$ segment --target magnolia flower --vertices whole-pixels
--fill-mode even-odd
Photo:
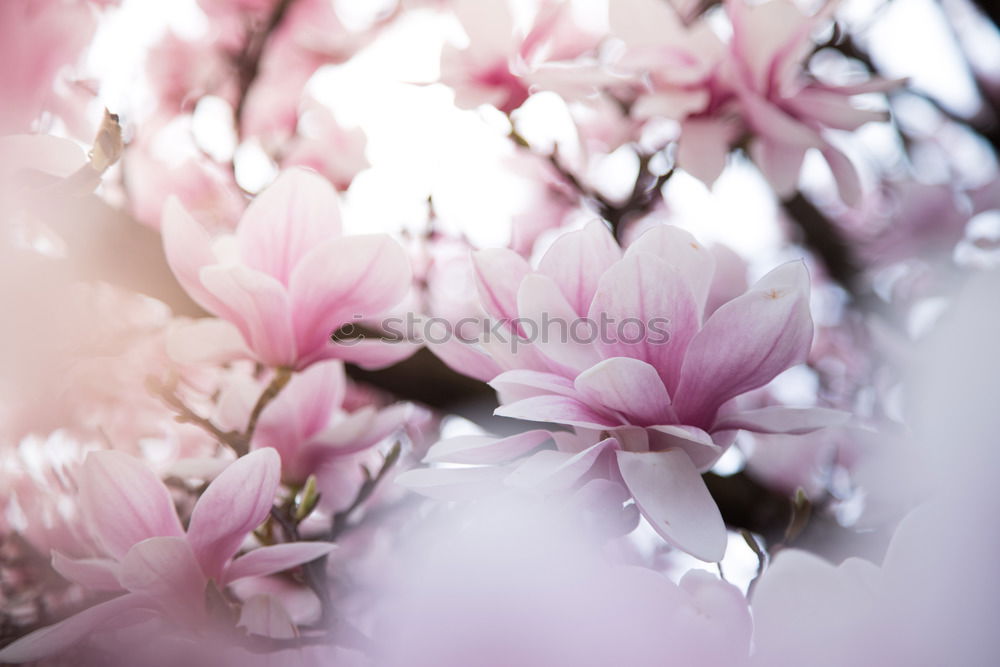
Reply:
[[[309,99],[306,110],[299,117],[297,134],[285,151],[282,163],[285,167],[299,165],[312,168],[327,178],[339,190],[346,190],[357,174],[370,166],[365,153],[367,141],[365,132],[359,127],[343,126],[328,108]]]
[[[457,105],[462,108],[474,108],[481,104],[491,104],[507,114],[521,106],[536,86],[570,96],[591,92],[603,81],[614,78],[603,72],[594,59],[580,59],[595,49],[599,40],[597,32],[584,27],[572,15],[573,3],[567,0],[548,0],[541,2],[528,30],[519,29],[509,2],[502,0],[485,4],[474,0],[456,0],[452,8],[468,38],[468,43],[462,49],[450,44],[443,47],[441,59],[441,81],[455,89]]]
[[[741,116],[755,137],[750,146],[750,154],[777,193],[784,197],[795,190],[805,153],[814,148],[819,150],[830,167],[844,201],[851,206],[861,198],[861,188],[857,174],[849,159],[824,137],[826,129],[853,130],[868,122],[887,119],[886,112],[855,108],[852,97],[867,92],[881,92],[898,84],[875,78],[856,85],[837,86],[824,84],[806,76],[802,63],[815,47],[811,35],[830,18],[838,3],[828,1],[815,15],[807,16],[790,0],[775,0],[752,6],[744,0],[728,0],[726,6],[733,28],[726,81],[738,97]]]
[[[661,116],[679,120],[690,114],[701,111],[709,104],[715,81],[716,70],[725,53],[725,47],[705,20],[685,26],[675,9],[658,0],[617,0],[610,4],[610,30],[612,37],[622,41],[624,48],[612,65],[615,70],[630,75],[625,81],[630,89],[629,96],[638,98],[631,112],[640,117]]]
[[[399,302],[410,288],[410,270],[406,253],[400,245],[385,234],[341,236],[338,197],[328,183],[313,172],[297,168],[286,171],[246,209],[234,234],[214,241],[174,198],[166,203],[162,228],[167,259],[179,282],[197,303],[226,322],[205,319],[178,333],[173,345],[176,355],[205,356],[206,345],[215,346],[207,355],[219,357],[249,356],[268,366],[301,370],[322,359],[341,358],[369,367],[389,364],[412,352],[411,347],[359,340],[350,345],[332,344],[330,335],[344,324],[382,313]]]
[[[32,122],[44,111],[51,108],[55,95],[54,85],[59,79],[63,68],[75,62],[94,34],[97,25],[95,9],[87,0],[76,0],[68,2],[45,0],[10,0],[0,3],[0,54],[7,65],[0,73],[0,88],[4,91],[5,101],[0,113],[0,134],[30,131]]]
[[[567,424],[593,434],[589,444],[601,451],[614,449],[618,471],[644,516],[667,541],[704,560],[721,560],[727,542],[723,521],[700,476],[718,460],[740,429],[768,433],[803,433],[843,421],[843,413],[819,408],[796,409],[777,406],[741,411],[738,399],[806,358],[812,338],[808,276],[802,262],[790,262],[770,272],[741,295],[719,306],[706,320],[706,305],[715,273],[714,255],[685,231],[666,225],[650,229],[622,252],[604,225],[597,222],[558,238],[533,271],[523,259],[508,250],[480,251],[474,258],[483,305],[493,318],[510,322],[509,336],[518,346],[493,339],[483,350],[453,342],[432,347],[457,370],[486,379],[498,392],[502,405],[495,414],[527,420]]]
[[[251,444],[252,449],[274,448],[282,458],[282,474],[285,481],[294,484],[302,484],[310,474],[318,474],[323,489],[323,467],[337,459],[346,458],[375,446],[403,426],[412,412],[411,405],[402,403],[383,408],[371,404],[352,410],[344,406],[348,386],[342,362],[331,360],[315,364],[302,373],[295,375],[284,390],[271,402],[260,416]],[[223,427],[240,428],[246,424],[248,416],[262,389],[257,383],[245,381],[233,385],[221,400],[218,420]],[[324,492],[324,498],[342,495]]]
[[[208,487],[195,505],[186,532],[176,513],[169,490],[149,469],[132,457],[112,450],[90,453],[81,471],[79,499],[83,520],[103,552],[103,557],[75,560],[53,551],[53,567],[68,580],[93,590],[125,593],[56,624],[33,632],[0,651],[0,662],[25,662],[61,652],[96,630],[126,626],[137,618],[145,621],[151,613],[196,631],[207,621],[206,588],[212,582],[221,589],[237,580],[279,572],[323,556],[333,548],[331,544],[314,542],[290,543],[259,548],[233,560],[248,535],[267,518],[280,481],[280,458],[273,449],[261,449],[231,463]]]
[[[642,85],[632,84],[633,94],[638,96],[632,112],[641,117],[661,116],[681,121],[676,164],[710,186],[723,171],[729,151],[749,136],[749,152],[771,186],[783,197],[794,193],[805,154],[811,149],[819,150],[831,168],[844,202],[854,205],[862,194],[858,176],[849,159],[827,139],[826,130],[853,130],[870,121],[885,120],[885,112],[857,108],[852,102],[855,95],[885,91],[898,83],[875,78],[853,85],[828,85],[807,75],[803,62],[816,46],[810,36],[831,17],[837,2],[828,2],[814,15],[806,15],[790,0],[773,0],[753,5],[744,0],[728,0],[724,5],[732,26],[732,37],[724,44],[704,17],[687,24],[665,3],[648,0],[623,0],[612,4],[611,19],[612,34],[623,39],[626,49],[614,67],[644,77]]]

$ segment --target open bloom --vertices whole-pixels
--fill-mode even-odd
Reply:
[[[723,521],[700,477],[732,443],[738,429],[769,433],[803,433],[842,421],[844,414],[830,410],[771,407],[741,411],[739,397],[763,386],[787,368],[805,360],[812,340],[808,276],[802,262],[790,262],[770,272],[744,293],[723,304],[706,318],[706,304],[713,285],[715,262],[713,255],[684,230],[666,225],[650,229],[622,252],[603,225],[597,222],[557,239],[535,270],[512,251],[482,251],[474,258],[483,305],[493,317],[510,322],[525,344],[518,350],[494,342],[486,351],[453,343],[437,348],[452,364],[490,380],[502,403],[496,414],[533,421],[562,423],[592,434],[589,445],[620,450],[615,455],[621,477],[649,522],[669,542],[705,560],[721,559],[726,541]]]
[[[81,469],[79,501],[84,522],[104,555],[98,558],[71,559],[53,551],[53,567],[66,578],[91,590],[125,592],[117,597],[83,611],[55,625],[37,630],[0,651],[1,662],[25,662],[61,652],[98,630],[121,628],[140,620],[162,618],[195,632],[204,628],[210,613],[206,606],[206,587],[213,581],[220,589],[237,580],[279,572],[326,555],[334,545],[315,542],[289,543],[259,548],[233,560],[248,535],[267,518],[280,480],[280,459],[273,449],[261,449],[233,462],[209,485],[194,507],[187,530],[182,527],[167,487],[137,459],[116,451],[91,452]]]
[[[251,356],[265,365],[302,370],[318,360],[337,357],[367,366],[387,365],[412,352],[411,348],[361,340],[351,345],[332,344],[329,336],[343,324],[380,314],[400,302],[410,287],[411,274],[406,253],[398,243],[385,234],[342,236],[338,201],[335,190],[315,172],[297,168],[286,171],[251,203],[241,219],[235,234],[215,240],[173,199],[166,204],[162,228],[166,253],[170,266],[183,287],[197,303],[232,326],[207,319],[186,330],[174,349],[203,351],[209,340],[223,349],[215,351],[222,356]]]

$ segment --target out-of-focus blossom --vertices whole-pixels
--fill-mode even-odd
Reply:
[[[206,587],[213,584],[221,589],[235,580],[279,572],[327,554],[333,546],[325,543],[291,543],[259,548],[233,560],[246,538],[268,516],[280,479],[280,458],[274,450],[262,449],[234,462],[209,485],[196,504],[186,531],[182,527],[167,488],[140,461],[119,452],[94,452],[88,456],[79,477],[81,513],[102,552],[102,557],[72,560],[55,551],[52,565],[66,578],[88,589],[126,593],[86,610],[55,625],[35,631],[0,651],[0,658],[6,662],[26,662],[65,651],[94,632],[121,628],[153,616],[168,619],[170,624],[197,634],[209,628]]]
[[[54,83],[62,68],[73,63],[89,43],[96,27],[95,9],[91,2],[84,0],[65,2],[58,0],[11,0],[0,4],[0,56],[6,65],[0,73],[0,90],[4,91],[5,100],[0,115],[0,134],[8,134],[32,130],[31,125],[51,103],[55,94]]]
[[[673,659],[685,665],[745,664],[749,653],[751,621],[745,598],[736,587],[706,572],[690,572],[677,584],[657,572],[630,565],[600,548],[601,542],[545,499],[509,498],[496,502],[464,506],[431,517],[426,530],[398,545],[391,577],[383,577],[377,618],[387,634],[379,646],[377,665],[457,667],[472,664],[494,667],[516,664],[532,666],[569,664],[587,666],[618,664],[652,667]]]
[[[231,70],[218,41],[206,39],[184,39],[171,32],[167,32],[159,43],[150,50],[146,66],[150,83],[153,87],[161,112],[170,114],[192,110],[199,99],[206,95],[213,95],[234,103],[236,95],[234,83],[230,76]]]
[[[728,0],[724,6],[732,27],[732,36],[723,44],[704,16],[685,27],[677,13],[665,4],[646,0],[612,3],[612,33],[624,39],[626,50],[615,67],[648,76],[648,90],[638,89],[634,112],[644,117],[661,116],[681,121],[676,164],[711,186],[723,170],[730,150],[747,141],[751,157],[779,196],[786,197],[795,191],[805,154],[812,149],[819,150],[831,169],[843,200],[850,205],[858,203],[862,195],[860,180],[849,158],[828,139],[827,130],[854,130],[868,122],[886,119],[885,112],[859,108],[852,102],[857,95],[888,90],[899,83],[874,78],[855,84],[836,85],[820,82],[806,73],[804,62],[815,46],[811,36],[830,19],[837,3],[828,1],[816,14],[807,15],[791,0],[773,0],[753,5],[744,0]]]
[[[870,121],[885,120],[885,112],[858,108],[851,102],[854,96],[869,92],[882,92],[899,84],[875,78],[853,85],[830,85],[808,78],[802,62],[815,47],[810,35],[829,20],[838,3],[828,1],[815,15],[807,16],[790,0],[775,0],[752,6],[744,0],[731,0],[725,5],[733,27],[726,80],[739,101],[740,115],[754,136],[750,145],[750,154],[778,195],[787,196],[795,190],[805,153],[811,149],[818,149],[830,167],[844,201],[852,206],[861,199],[861,186],[856,172],[849,159],[823,135],[827,129],[853,130]],[[775,26],[780,26],[780,34],[775,34]]]
[[[717,83],[715,79],[716,71],[725,53],[725,46],[704,20],[686,27],[669,3],[652,0],[624,0],[610,3],[610,34],[623,42],[624,52],[613,63],[614,69],[634,76],[623,81],[624,97],[636,100],[632,112],[642,118],[661,116],[677,120],[705,109]],[[717,141],[724,141],[728,133],[723,133]]]
[[[528,98],[535,86],[573,96],[593,91],[606,76],[595,60],[580,59],[594,50],[599,42],[599,35],[574,21],[572,1],[546,0],[540,3],[532,24],[528,29],[516,24],[511,4],[506,0],[485,4],[469,0],[456,0],[451,6],[469,41],[462,49],[448,43],[443,50],[441,60],[441,81],[455,90],[457,106],[464,108],[474,108],[482,104],[491,104],[506,114],[515,110]]]
[[[286,171],[250,204],[233,235],[214,240],[173,198],[167,202],[162,229],[168,262],[181,284],[197,303],[226,322],[202,320],[177,339],[175,349],[198,355],[211,354],[228,358],[249,354],[266,365],[301,370],[322,359],[339,358],[370,366],[386,365],[413,351],[409,348],[366,341],[335,345],[329,338],[343,324],[378,315],[399,302],[410,288],[410,269],[404,249],[387,235],[341,236],[339,206],[336,193],[326,180],[307,170],[296,168]]]
[[[377,445],[393,433],[401,429],[412,411],[409,404],[397,404],[382,409],[371,403],[355,409],[344,407],[349,385],[341,361],[333,360],[316,363],[293,378],[285,389],[271,402],[260,416],[251,445],[253,449],[272,447],[281,455],[283,479],[290,484],[302,484],[310,474],[316,474],[323,486],[323,470],[334,459],[349,457]],[[219,425],[237,430],[243,427],[262,389],[257,382],[244,381],[233,385],[220,400]],[[343,494],[324,493],[332,498]]]
[[[370,166],[365,154],[367,141],[364,131],[357,127],[343,127],[330,110],[316,102],[306,108],[299,119],[297,132],[282,160],[283,166],[288,167],[299,165],[312,168],[324,176],[339,190],[347,190],[356,175]]]
[[[165,201],[173,194],[194,217],[204,222],[209,229],[231,229],[246,206],[246,200],[239,191],[231,175],[219,165],[200,155],[160,155],[159,147],[165,143],[173,143],[172,148],[176,148],[175,127],[168,127],[132,142],[126,155],[127,167],[124,173],[124,182],[132,212],[139,221],[154,228],[160,228]]]

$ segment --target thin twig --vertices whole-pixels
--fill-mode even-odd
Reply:
[[[285,367],[278,367],[271,381],[259,397],[253,408],[244,431],[223,431],[208,419],[200,416],[190,409],[176,393],[176,379],[167,385],[154,378],[147,379],[147,386],[154,395],[159,396],[176,414],[175,421],[196,425],[208,433],[219,442],[229,447],[240,457],[248,452],[260,416],[264,410],[280,393],[292,378],[292,370]]]

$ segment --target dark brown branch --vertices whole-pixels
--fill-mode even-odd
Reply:
[[[842,286],[855,297],[860,297],[865,291],[861,279],[861,266],[850,245],[837,225],[831,220],[800,192],[781,202],[784,210],[801,232],[803,245],[809,248],[824,264],[830,277]]]
[[[545,157],[554,170],[564,182],[584,199],[593,202],[602,218],[608,222],[617,237],[628,221],[640,218],[650,212],[655,205],[661,189],[674,172],[672,168],[665,173],[657,175],[649,169],[654,154],[639,153],[639,167],[633,188],[628,198],[620,204],[615,204],[595,189],[584,184],[560,159],[556,148]],[[516,145],[533,153],[529,142],[521,136],[511,122],[512,128],[508,136]]]
[[[261,413],[278,395],[292,377],[292,370],[282,367],[277,369],[271,381],[259,397],[251,413],[245,431],[223,431],[208,419],[202,417],[191,410],[177,394],[176,383],[165,384],[154,378],[148,378],[147,383],[149,390],[177,414],[175,418],[178,422],[192,424],[202,429],[222,444],[229,447],[239,456],[245,455],[248,451]]]

